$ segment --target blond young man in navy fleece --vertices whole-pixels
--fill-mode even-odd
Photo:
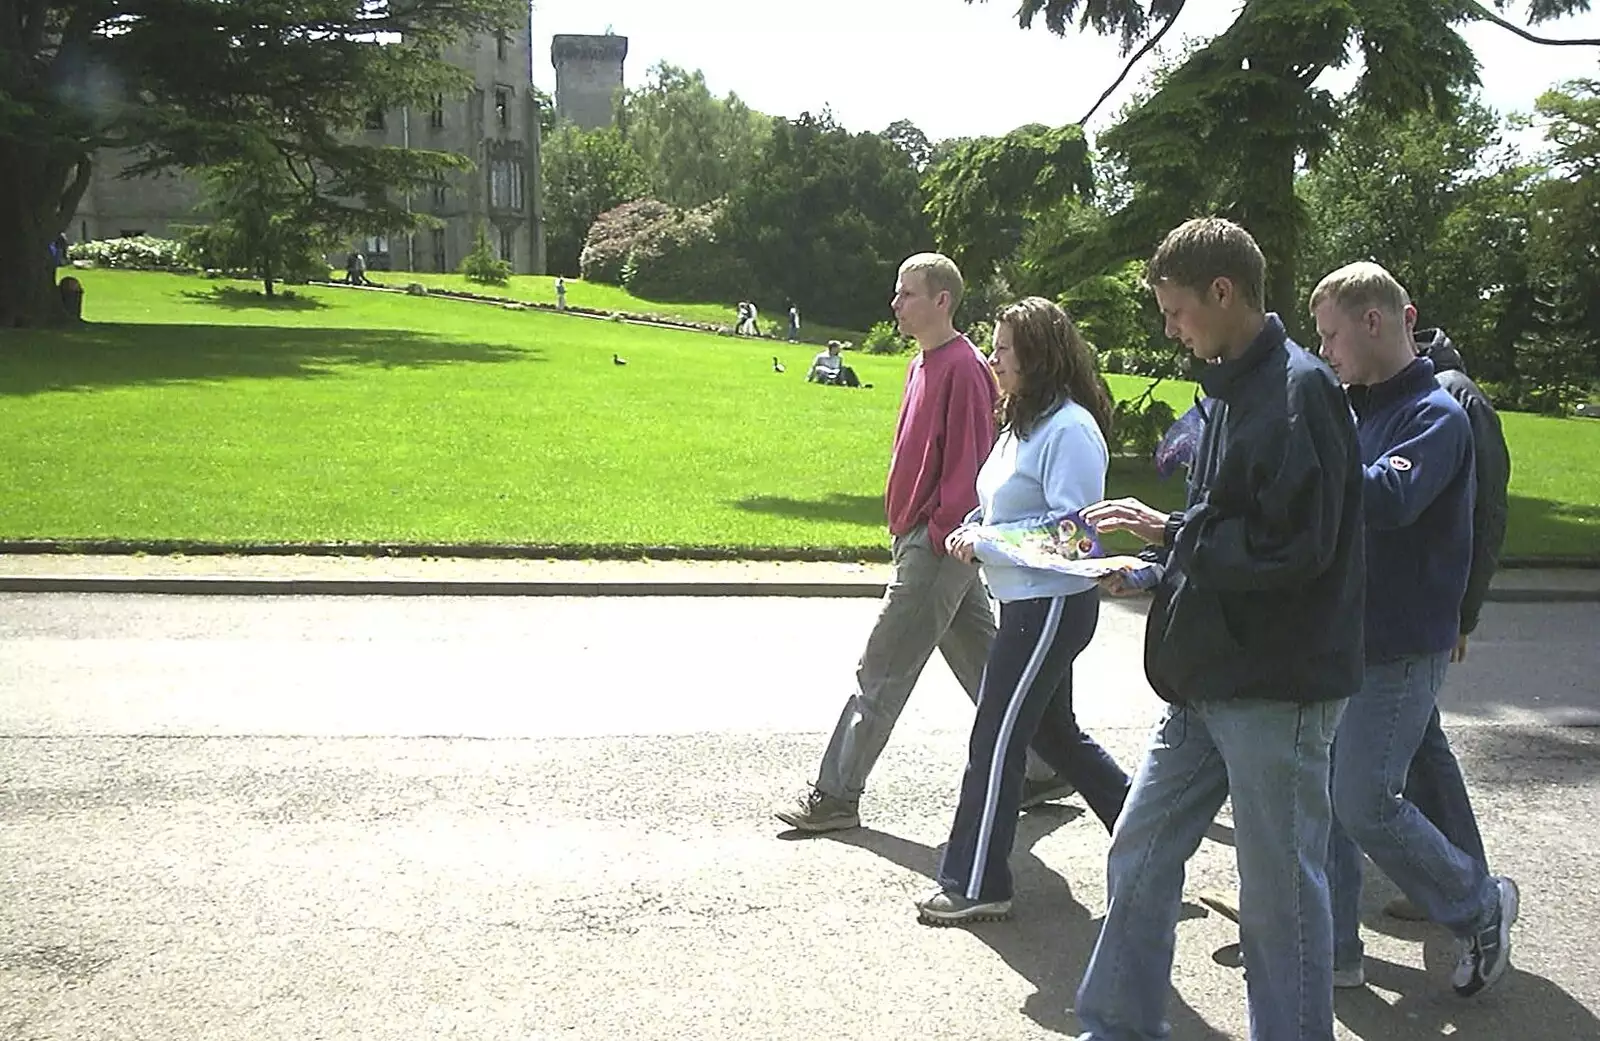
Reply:
[[[1328,870],[1334,925],[1334,986],[1355,988],[1365,984],[1358,917],[1363,850],[1432,921],[1454,932],[1460,946],[1451,984],[1463,998],[1476,995],[1502,978],[1510,964],[1510,931],[1518,913],[1519,893],[1512,879],[1490,874],[1483,863],[1453,843],[1403,795],[1408,768],[1430,724],[1439,690],[1460,635],[1460,612],[1472,565],[1475,464],[1473,430],[1464,409],[1436,382],[1433,362],[1416,354],[1412,332],[1416,313],[1406,292],[1386,269],[1363,261],[1326,275],[1313,293],[1310,304],[1325,358],[1348,388],[1361,450],[1367,574],[1364,677],[1339,726],[1332,759],[1332,792],[1335,820],[1329,845]]]
[[[916,341],[920,349],[910,362],[884,495],[895,570],[857,670],[857,688],[842,711],[813,785],[775,816],[792,827],[815,833],[859,826],[858,804],[866,781],[929,658],[937,647],[967,694],[975,700],[996,630],[993,609],[980,583],[976,565],[948,555],[944,542],[978,504],[976,477],[993,444],[997,389],[985,358],[951,322],[964,290],[959,268],[945,255],[923,252],[901,264],[891,306],[900,332]]]

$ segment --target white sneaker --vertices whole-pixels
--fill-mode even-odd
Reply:
[[[1452,975],[1452,986],[1461,997],[1472,997],[1491,986],[1504,976],[1510,965],[1510,930],[1519,913],[1520,894],[1515,883],[1510,877],[1494,876],[1499,901],[1489,921],[1470,937],[1459,940],[1459,958]]]

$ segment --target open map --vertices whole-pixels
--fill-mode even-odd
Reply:
[[[978,549],[980,558],[991,562],[996,556],[1018,566],[1051,571],[1089,578],[1098,578],[1116,571],[1147,567],[1147,562],[1132,556],[1103,556],[1101,545],[1093,528],[1085,523],[1077,512],[1073,511],[1034,527],[1018,529],[981,528]]]

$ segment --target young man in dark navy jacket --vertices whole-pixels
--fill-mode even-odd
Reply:
[[[1358,916],[1362,849],[1420,908],[1459,937],[1460,952],[1451,982],[1461,996],[1475,995],[1501,978],[1509,965],[1511,926],[1517,916],[1518,892],[1511,879],[1496,876],[1454,844],[1402,794],[1408,770],[1436,709],[1436,697],[1460,634],[1460,610],[1472,562],[1472,518],[1475,484],[1473,433],[1464,409],[1435,381],[1432,361],[1416,355],[1412,335],[1416,312],[1400,284],[1379,265],[1358,262],[1325,276],[1312,295],[1311,308],[1326,359],[1348,388],[1361,450],[1367,567],[1365,622],[1366,663],[1361,688],[1349,702],[1334,745],[1332,783],[1335,820],[1327,870],[1333,899],[1335,986],[1360,987],[1364,981]]]
[[[1207,364],[1200,380],[1213,402],[1190,478],[1187,508],[1169,516],[1131,498],[1094,504],[1083,515],[1101,531],[1129,530],[1149,541],[1164,570],[1148,618],[1144,666],[1152,688],[1171,705],[1153,736],[1113,835],[1108,862],[1108,909],[1075,1004],[1087,1041],[1152,1041],[1169,1036],[1165,1013],[1186,865],[1226,798],[1232,800],[1241,900],[1240,926],[1252,1041],[1333,1041],[1332,920],[1324,861],[1330,829],[1329,754],[1341,711],[1361,682],[1363,586],[1361,476],[1354,426],[1343,393],[1329,368],[1288,338],[1280,319],[1263,311],[1265,261],[1251,235],[1230,221],[1208,218],[1188,222],[1170,233],[1150,261],[1146,276],[1166,319],[1167,331]],[[1127,591],[1125,579],[1104,583],[1113,594]]]

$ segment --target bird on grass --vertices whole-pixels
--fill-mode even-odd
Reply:
[[[780,373],[784,373],[786,370],[784,366],[775,355],[772,360],[773,362],[773,371]]]
[[[628,364],[627,360],[614,353],[612,359],[613,364],[619,366],[624,366]]]

